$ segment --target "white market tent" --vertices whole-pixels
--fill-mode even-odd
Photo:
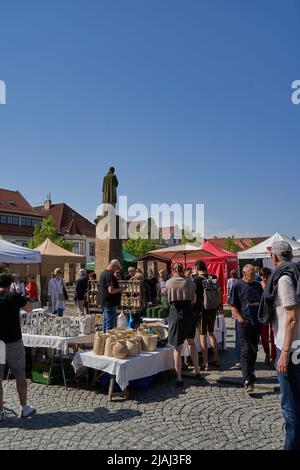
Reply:
[[[0,238],[0,264],[30,264],[34,263],[37,264],[41,262],[41,256],[40,252],[23,247],[14,244]]]
[[[238,259],[243,260],[247,259],[252,260],[263,259],[263,266],[273,267],[270,255],[270,251],[273,241],[286,241],[292,246],[293,252],[293,261],[300,261],[300,242],[294,240],[286,236],[276,232],[273,236],[255,246],[240,252],[238,252]]]

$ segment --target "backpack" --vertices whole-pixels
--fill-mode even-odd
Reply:
[[[202,279],[203,293],[204,291],[203,302],[203,309],[206,310],[218,309],[220,307],[221,303],[221,290],[218,279],[211,276],[207,278],[202,276],[200,276]]]

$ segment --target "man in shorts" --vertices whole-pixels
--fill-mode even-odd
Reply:
[[[22,308],[27,312],[32,312],[32,304],[24,297],[14,292],[10,292],[10,286],[12,282],[11,274],[5,273],[0,275],[0,345],[2,353],[0,356],[0,422],[5,420],[6,416],[3,407],[3,391],[2,382],[6,364],[7,362],[11,372],[14,376],[16,380],[16,385],[21,407],[20,413],[20,417],[26,418],[32,415],[37,411],[27,403],[27,383],[25,373],[25,351],[23,343],[20,322],[20,309]],[[5,360],[2,352],[5,351]]]
[[[200,341],[203,357],[203,361],[202,370],[208,371],[208,356],[207,335],[208,335],[213,351],[213,357],[212,364],[216,367],[220,367],[218,348],[217,340],[214,334],[214,327],[217,314],[217,308],[208,310],[203,308],[204,298],[204,293],[203,280],[208,279],[216,279],[216,276],[208,274],[206,263],[200,260],[195,262],[196,275],[193,280],[196,286],[196,312],[198,327],[200,331]]]

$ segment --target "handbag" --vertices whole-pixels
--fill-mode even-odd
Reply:
[[[61,293],[60,294],[59,289],[57,286],[58,294],[58,299],[59,301],[63,301],[68,300],[68,294],[64,285],[63,280],[62,281],[63,293]]]

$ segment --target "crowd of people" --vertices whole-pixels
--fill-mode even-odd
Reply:
[[[273,271],[267,267],[258,268],[250,264],[243,266],[241,279],[235,270],[231,271],[227,286],[227,301],[235,320],[236,338],[235,348],[236,364],[241,370],[245,391],[251,394],[254,390],[256,379],[255,371],[259,341],[261,337],[266,363],[276,367],[281,391],[281,406],[286,428],[285,449],[300,449],[300,362],[298,358],[300,342],[300,265],[292,262],[293,255],[291,246],[286,241],[275,241],[271,247],[270,254],[274,267]],[[169,335],[169,342],[174,348],[174,366],[176,373],[176,385],[182,388],[183,382],[182,370],[184,366],[182,359],[182,348],[185,341],[188,342],[195,380],[204,380],[200,370],[209,371],[207,343],[208,337],[212,348],[212,366],[220,367],[218,347],[214,329],[218,309],[223,306],[221,292],[217,277],[209,273],[204,261],[196,261],[194,268],[186,268],[179,262],[173,263],[171,274],[165,269],[161,269],[157,278],[150,268],[145,275],[140,269],[130,267],[126,275],[127,280],[138,280],[143,282],[146,300],[148,304],[166,303],[169,307],[168,327]],[[28,276],[25,284],[18,274],[13,276],[3,272],[0,276],[0,309],[1,319],[0,340],[6,344],[6,359],[11,371],[16,378],[21,407],[21,417],[31,416],[35,411],[27,402],[27,394],[25,374],[25,358],[19,319],[20,307],[30,313],[33,304],[38,298],[38,290],[34,276]],[[119,282],[122,277],[122,268],[119,260],[112,260],[101,274],[99,284],[95,272],[89,275],[82,269],[76,283],[74,300],[80,314],[84,312],[89,279],[92,283],[98,283],[99,299],[98,303],[104,314],[103,332],[113,329],[116,324],[117,308],[120,304],[123,286]],[[63,316],[67,297],[66,286],[61,268],[57,268],[50,279],[48,289],[49,303],[52,313]],[[0,421],[4,419],[2,381],[5,366],[0,364]],[[201,365],[195,341],[198,330],[203,360]]]

